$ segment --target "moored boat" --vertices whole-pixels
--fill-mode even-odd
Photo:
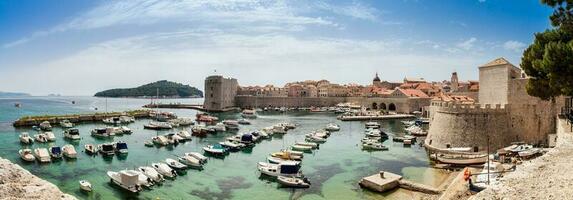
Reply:
[[[292,145],[291,148],[292,150],[301,151],[307,151],[307,152],[312,150],[313,148],[310,146],[296,145]]]
[[[75,159],[73,158],[77,158],[77,153],[74,147],[74,146],[67,144],[69,145],[65,145],[62,147],[63,153],[63,155],[68,158]]]
[[[139,180],[139,174],[134,172],[132,171],[134,170],[126,170],[118,172],[108,171],[107,174],[113,183],[126,190],[127,191],[134,193],[139,193],[142,189],[140,185],[138,184]]]
[[[115,145],[115,151],[120,154],[127,154],[128,152],[128,148],[127,143],[122,141],[118,141]]]
[[[183,156],[179,157],[178,156],[178,161],[190,167],[195,168],[201,168],[203,165],[203,163],[198,159],[194,157],[186,155]]]
[[[35,156],[38,161],[43,163],[46,162],[51,162],[51,159],[50,154],[46,148],[36,148],[34,151]]]
[[[50,122],[46,121],[43,121],[43,122],[39,124],[39,129],[43,131],[50,131],[52,130],[52,126],[51,126]]]
[[[362,148],[366,150],[388,150],[388,147],[387,147],[380,143],[376,142],[367,142],[362,144]]]
[[[75,140],[77,140],[81,139],[80,136],[79,130],[77,129],[66,129],[68,130],[64,130],[64,137],[68,139]]]
[[[106,143],[98,145],[99,152],[103,155],[106,156],[113,156],[115,152],[115,144],[111,143]]]
[[[218,144],[212,144],[214,145],[209,145],[205,147],[203,147],[203,150],[207,153],[209,153],[215,155],[223,155],[227,153],[227,150],[222,145]]]
[[[168,159],[165,159],[165,163],[170,167],[173,169],[178,170],[183,170],[187,169],[187,166],[186,165],[181,163],[176,160],[170,158],[166,158]]]
[[[287,176],[278,176],[276,181],[284,187],[303,188],[307,188],[311,186],[310,181],[306,178],[302,178]]]
[[[97,146],[96,146],[92,144],[85,144],[84,147],[85,152],[88,154],[93,155],[97,154],[98,151]]]
[[[69,121],[70,120],[66,120],[68,119],[60,121],[60,126],[64,128],[71,128],[75,125]]]
[[[137,170],[143,173],[143,174],[154,181],[154,182],[159,183],[164,181],[165,180],[161,174],[156,170],[152,167],[145,166],[137,168],[139,169]]]
[[[278,176],[301,176],[300,169],[300,163],[296,162],[292,162],[286,161],[287,162],[282,162],[278,164],[276,164],[261,162],[258,163],[258,169],[261,173],[266,175],[275,177]]]
[[[338,131],[340,130],[340,126],[336,124],[332,123],[328,123],[330,124],[327,124],[325,130],[330,131]]]
[[[22,160],[26,161],[31,162],[35,161],[36,159],[33,154],[31,149],[21,149],[20,151],[19,149],[19,154]]]
[[[151,166],[159,173],[165,177],[170,178],[175,178],[177,175],[176,171],[167,165],[168,164],[162,163],[152,163],[152,165]]]
[[[208,158],[201,154],[197,152],[187,152],[189,153],[185,153],[184,155],[193,157],[199,160],[203,163],[206,163],[208,159]]]
[[[80,180],[79,182],[80,188],[82,191],[89,192],[93,191],[92,184],[86,180]]]
[[[61,147],[57,146],[53,146],[49,148],[49,152],[51,157],[54,159],[61,159],[62,157],[62,151]]]
[[[185,131],[181,131],[176,134],[181,137],[183,140],[190,141],[192,140],[192,136],[189,132]]]
[[[56,138],[53,132],[49,131],[44,133],[46,136],[47,141],[48,141],[52,142],[56,140]]]
[[[19,135],[19,139],[21,143],[25,144],[29,144],[33,143],[33,140],[27,132],[23,132]]]

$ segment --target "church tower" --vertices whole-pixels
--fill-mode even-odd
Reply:
[[[451,90],[449,91],[454,92],[456,92],[459,88],[459,84],[458,79],[457,72],[453,72],[451,78]]]
[[[374,77],[372,85],[377,87],[381,87],[381,81],[378,75],[378,73],[376,73],[375,78]]]

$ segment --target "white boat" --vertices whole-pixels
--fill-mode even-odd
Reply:
[[[46,134],[46,139],[51,142],[55,141],[56,139],[56,138],[53,132],[47,131],[49,132],[44,132],[45,136]]]
[[[93,155],[97,154],[98,150],[97,146],[96,146],[92,144],[85,144],[84,147],[85,152],[91,155]]]
[[[64,128],[71,128],[75,125],[68,120],[63,120],[61,121],[60,122],[60,126]]]
[[[77,158],[77,153],[74,147],[74,146],[67,144],[69,145],[65,145],[62,147],[63,151],[63,155],[68,158]]]
[[[172,129],[173,127],[170,123],[164,122],[155,122],[153,121],[148,124],[144,125],[144,128],[147,129],[157,130],[168,129]]]
[[[408,127],[414,125],[415,123],[415,121],[414,120],[410,120],[408,121],[401,121],[401,122],[403,125]]]
[[[22,160],[23,159],[25,161],[32,162],[36,160],[36,159],[33,154],[31,149],[21,149],[20,151],[19,149],[19,154]]]
[[[380,142],[380,139],[382,138],[367,137],[363,138],[361,140],[362,143],[373,143]]]
[[[63,155],[61,147],[57,146],[53,146],[49,148],[49,152],[51,157],[55,159],[59,159],[63,157]]]
[[[239,121],[233,120],[225,120],[221,122],[225,125],[225,126],[227,129],[232,130],[238,130],[239,128]]]
[[[332,123],[328,123],[330,124],[327,124],[325,130],[330,131],[338,131],[340,130],[340,126],[336,124]]]
[[[136,184],[143,186],[147,188],[151,188],[154,184],[154,181],[150,178],[148,177],[143,173],[139,171],[135,170],[123,170],[125,171],[129,171],[129,173],[133,173],[138,174],[138,183]]]
[[[178,170],[183,170],[187,169],[187,167],[186,165],[181,163],[174,159],[168,158],[166,160],[165,158],[165,163],[170,167],[173,169]]]
[[[91,131],[91,135],[95,137],[105,137],[114,136],[115,134],[115,129],[113,127],[109,127],[107,128],[98,128],[94,129]]]
[[[197,168],[199,168],[203,166],[203,163],[198,159],[194,157],[185,155],[184,156],[178,157],[178,161],[190,167]]]
[[[315,149],[319,147],[320,146],[316,143],[310,142],[295,142],[295,145],[308,146],[313,148],[311,149]]]
[[[203,147],[203,150],[207,153],[213,154],[216,155],[223,155],[227,153],[226,149],[221,145],[219,144],[215,144],[213,145],[209,145],[205,147]]]
[[[490,161],[489,164],[486,162],[482,170],[477,176],[474,185],[475,185],[482,188],[486,188],[489,186],[488,183],[488,175],[489,179],[490,185],[495,183],[499,180],[500,174],[499,172],[502,171],[502,167],[500,167],[497,163]],[[488,173],[489,170],[489,174]]]
[[[115,152],[115,144],[111,143],[106,143],[98,145],[99,152],[103,155],[106,156],[113,156]]]
[[[295,163],[300,164],[300,161],[297,161],[288,159],[284,159],[280,157],[278,157],[268,156],[267,159],[268,162],[274,164],[278,164],[284,162],[291,162]]]
[[[303,188],[309,188],[311,184],[310,183],[307,178],[288,177],[286,176],[278,176],[276,181],[284,187]]]
[[[220,142],[219,143],[219,144],[226,148],[230,149],[231,150],[239,150],[245,147],[246,145],[242,143],[236,141],[232,141],[226,140],[228,141]]]
[[[51,127],[50,122],[47,121],[43,121],[43,122],[39,124],[39,129],[43,131],[51,131],[52,129],[52,125]]]
[[[313,148],[310,146],[294,145],[293,146],[292,144],[291,149],[299,151],[311,151]]]
[[[226,125],[221,122],[218,123],[212,127],[214,128],[216,132],[225,132],[226,130]]]
[[[245,109],[244,111],[243,109],[241,116],[244,118],[257,118],[256,111],[257,110],[251,109]]]
[[[286,134],[287,132],[286,128],[282,126],[278,125],[274,125],[276,126],[273,126],[273,133],[276,134]]]
[[[93,191],[93,189],[91,183],[86,180],[81,180],[79,181],[80,189],[83,191],[89,192]]]
[[[375,142],[373,143],[364,143],[362,144],[362,148],[366,150],[388,150],[388,148],[380,143],[379,142]]]
[[[78,140],[81,139],[80,134],[78,129],[66,129],[68,130],[64,130],[64,137],[68,139],[74,140]]]
[[[514,153],[519,153],[519,152],[528,150],[533,148],[533,146],[531,145],[524,144],[520,145],[517,145],[510,149],[508,150]]]
[[[167,140],[169,144],[174,144],[176,145],[180,143],[183,139],[184,138],[182,138],[176,134],[174,133],[168,133],[170,134],[166,134],[165,137]]]
[[[106,118],[102,120],[104,124],[118,125],[122,123],[121,119],[119,118],[121,117],[109,117],[111,118]]]
[[[130,123],[135,122],[135,118],[131,116],[123,115],[119,117],[121,123]]]
[[[307,135],[305,139],[306,141],[310,142],[319,143],[323,143],[327,141],[325,138],[320,137],[312,135]]]
[[[183,154],[186,156],[190,156],[195,158],[199,160],[203,163],[207,162],[208,158],[205,156],[197,152],[190,152]]]
[[[162,135],[153,137],[152,138],[153,143],[161,146],[169,145],[169,141],[165,136]]]
[[[157,172],[165,177],[170,178],[175,178],[177,175],[176,171],[167,165],[168,164],[162,163],[152,163],[152,166]]]
[[[412,140],[408,139],[404,139],[406,140],[403,140],[403,145],[406,146],[412,145]]]
[[[238,122],[238,124],[245,125],[249,125],[252,123],[246,119],[242,118],[244,119],[239,119]]]
[[[288,162],[282,162],[278,164],[275,164],[263,162],[259,162],[257,167],[259,171],[263,174],[270,176],[276,177],[277,176],[301,176],[300,169],[300,164],[296,162],[290,162],[286,161]]]
[[[135,193],[139,193],[142,189],[140,185],[138,184],[139,182],[139,174],[134,172],[132,171],[134,170],[126,170],[118,172],[108,171],[107,174],[111,181],[122,188],[130,192]]]
[[[165,180],[161,174],[157,172],[154,168],[146,166],[142,166],[144,167],[139,167],[138,170],[139,171],[149,178],[153,180],[154,182],[159,183],[164,181]]]
[[[296,124],[292,123],[284,122],[283,123],[279,123],[278,125],[283,127],[287,129],[294,129],[296,128]]]
[[[38,161],[41,162],[51,162],[51,158],[47,148],[36,148],[34,151],[35,156]]]
[[[19,135],[19,139],[21,143],[25,144],[29,144],[33,143],[33,140],[27,132],[23,132]]]
[[[134,132],[129,128],[126,126],[121,126],[118,131],[124,134],[130,134]]]
[[[382,126],[377,122],[376,122],[370,121],[372,122],[367,122],[365,125],[366,128],[379,128]]]
[[[520,151],[519,150],[518,155],[523,158],[528,158],[538,154],[539,152],[540,154],[540,149],[538,148],[531,148],[526,150]]]
[[[273,157],[277,157],[286,160],[302,160],[303,156],[303,152],[297,152],[301,154],[298,154],[294,152],[282,150],[279,152],[271,153],[270,155]]]
[[[367,129],[365,133],[366,136],[369,137],[382,137],[381,132],[379,129]]]
[[[181,137],[184,140],[190,141],[192,140],[192,136],[189,132],[185,131],[181,131],[176,134]]]
[[[115,151],[119,153],[120,154],[127,154],[128,152],[128,148],[127,143],[122,141],[119,141],[115,143]]]

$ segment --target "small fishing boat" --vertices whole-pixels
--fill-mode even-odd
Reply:
[[[245,109],[244,111],[243,109],[241,116],[244,118],[249,118],[254,119],[252,118],[257,118],[256,111],[257,110],[251,109]]]
[[[52,132],[49,131],[44,133],[46,136],[47,141],[48,141],[52,142],[56,140],[56,138],[53,132]]]
[[[266,132],[262,131],[254,131],[250,134],[254,136],[255,136],[257,141],[261,140],[262,139],[269,139],[270,137]]]
[[[403,142],[404,140],[408,140],[415,141],[416,139],[416,137],[408,135],[404,135],[406,136],[398,137],[394,137],[391,139],[395,142]]]
[[[325,130],[330,131],[338,131],[340,130],[340,126],[336,124],[332,123],[328,123],[330,124],[327,124]]]
[[[205,147],[203,147],[203,150],[207,153],[209,153],[215,155],[223,155],[227,153],[227,150],[222,145],[218,144],[212,144],[214,145],[209,145]]]
[[[122,123],[119,117],[109,117],[111,118],[106,118],[102,120],[104,124],[118,125]]]
[[[34,135],[34,139],[36,140],[36,142],[44,143],[49,141],[48,140],[46,134],[42,133],[41,133]]]
[[[68,120],[63,120],[61,121],[60,122],[60,126],[64,128],[71,128],[75,125]]]
[[[31,162],[35,161],[36,159],[33,154],[31,149],[21,149],[20,151],[19,149],[19,154],[22,160],[26,161]]]
[[[476,165],[483,164],[487,162],[487,154],[483,156],[461,157],[453,157],[439,156],[435,157],[438,161],[445,164],[464,165]]]
[[[366,138],[362,138],[361,141],[363,143],[375,143],[380,142],[380,139],[382,138],[378,137],[379,138],[373,137],[364,137]]]
[[[148,124],[145,124],[144,127],[146,129],[157,130],[172,129],[173,127],[170,123],[164,122],[155,122],[153,121]]]
[[[65,145],[62,147],[63,151],[63,156],[67,157],[68,158],[74,159],[77,158],[77,153],[74,147],[74,146],[67,144],[69,145]]]
[[[108,171],[107,174],[113,183],[126,190],[127,191],[134,193],[139,193],[142,189],[140,185],[138,184],[139,180],[139,174],[134,172],[133,170],[125,170],[118,172]]]
[[[258,163],[258,169],[261,173],[266,175],[275,177],[280,176],[301,176],[300,169],[300,163],[298,162],[293,162],[285,161],[287,162],[282,162],[278,164],[276,164],[261,162]]]
[[[111,143],[106,143],[98,145],[99,152],[103,155],[106,156],[113,156],[115,152],[115,144]]]
[[[184,140],[189,141],[193,140],[192,139],[192,135],[189,132],[185,131],[181,131],[176,134]]]
[[[226,120],[222,121],[222,122],[228,130],[237,130],[239,129],[239,125],[241,120],[237,121],[238,120]],[[245,123],[246,119],[242,119],[245,120],[245,121],[242,122]]]
[[[80,134],[78,129],[66,129],[68,130],[64,130],[64,137],[68,139],[74,140],[78,140],[81,139]]]
[[[61,159],[62,157],[62,149],[58,146],[53,146],[49,148],[49,152],[51,157],[54,159]]]
[[[43,131],[50,131],[52,130],[52,126],[51,126],[50,122],[46,121],[43,121],[43,122],[39,124],[39,129]]]
[[[86,192],[90,192],[93,191],[92,184],[86,180],[81,180],[79,181],[80,189],[81,190]]]
[[[293,160],[302,160],[303,156],[303,152],[297,152],[281,150],[280,152],[271,153],[270,155],[274,157],[279,157],[284,159]]]
[[[244,125],[251,125],[251,122],[249,120],[242,118],[243,119],[239,119],[238,122],[239,124]]]
[[[167,165],[168,164],[162,163],[152,163],[152,167],[159,173],[165,177],[170,178],[175,178],[177,175],[176,171]]]
[[[377,122],[370,121],[370,122],[365,123],[365,127],[368,128],[376,128],[374,129],[379,128],[382,126]]]
[[[145,147],[146,146],[149,147],[153,147],[154,145],[153,141],[148,141],[150,140],[144,142]]]
[[[169,144],[173,144],[176,145],[180,143],[180,141],[181,141],[185,140],[176,134],[174,133],[168,133],[170,134],[166,134],[165,137],[166,137]]]
[[[310,142],[295,142],[295,145],[306,146],[312,147],[312,149],[320,148],[318,147],[320,146],[316,143]]]
[[[129,128],[126,126],[122,126],[119,128],[119,132],[123,133],[124,134],[130,134],[134,132]]]
[[[194,125],[191,129],[192,133],[193,136],[204,137],[209,133],[209,129],[203,124],[196,124],[198,125]]]
[[[518,153],[519,157],[524,158],[529,158],[534,156],[540,153],[541,152],[539,148],[531,148],[526,150],[520,151]]]
[[[382,137],[381,131],[378,129],[368,129],[367,131],[366,129],[365,135],[368,137]]]
[[[301,188],[309,188],[311,184],[310,185],[310,181],[306,178],[289,177],[285,176],[278,176],[276,181],[284,187]]]
[[[412,140],[408,139],[404,139],[406,140],[403,140],[403,144],[404,146],[408,146],[412,145]]]
[[[29,144],[33,143],[33,140],[27,132],[23,132],[19,135],[19,139],[21,143],[25,144]]]
[[[190,156],[195,158],[201,161],[201,163],[206,163],[208,159],[208,158],[201,154],[197,152],[189,152],[184,154],[186,156]]]
[[[115,145],[115,151],[120,154],[127,154],[128,152],[128,148],[127,143],[122,141],[118,141]]]
[[[290,129],[294,129],[296,128],[296,124],[292,123],[284,122],[283,123],[279,123],[278,125],[290,130]]]
[[[310,142],[319,143],[323,143],[327,141],[325,138],[320,137],[312,135],[308,135],[305,137],[305,141]]]
[[[51,162],[51,159],[50,154],[46,148],[36,148],[34,151],[35,156],[38,161],[43,163],[46,162]]]
[[[84,147],[85,152],[88,154],[93,155],[97,154],[98,150],[96,146],[92,144],[85,144]]]
[[[111,130],[113,129],[107,128],[96,128],[91,131],[91,135],[95,137],[107,137],[115,135],[115,133]]]
[[[138,182],[137,184],[147,188],[151,188],[154,184],[154,181],[150,178],[148,177],[143,173],[137,170],[123,170],[126,171],[130,171],[130,173],[133,173],[138,174]]]
[[[229,140],[223,142],[219,142],[219,144],[228,149],[232,151],[237,151],[245,147],[245,144],[239,142],[233,141],[227,141]]]
[[[178,161],[190,167],[197,168],[201,168],[203,165],[203,163],[198,159],[194,157],[185,155],[184,156],[178,157]]]
[[[154,182],[159,183],[164,181],[163,175],[162,175],[158,172],[154,168],[146,166],[145,166],[137,168],[139,169],[137,170],[143,173],[143,174],[154,181]]]
[[[362,148],[365,150],[388,150],[388,147],[387,147],[380,143],[376,142],[374,143],[364,143],[362,144]]]
[[[158,136],[152,137],[152,142],[155,144],[162,146],[169,145],[169,141],[165,136],[162,135]]]
[[[284,127],[279,125],[275,125],[274,127],[273,125],[273,133],[276,134],[285,134],[287,133],[287,129]]]
[[[213,127],[216,132],[224,132],[228,129],[226,129],[226,125],[220,122],[215,125]]]
[[[284,162],[291,162],[295,163],[300,164],[301,161],[300,160],[296,160],[284,159],[280,157],[278,157],[268,156],[267,159],[268,162],[274,164],[278,164]]]
[[[301,151],[305,151],[307,152],[312,150],[313,148],[310,146],[296,145],[292,145],[291,148],[292,150]]]
[[[178,170],[183,170],[187,169],[187,167],[186,165],[181,163],[174,159],[168,158],[166,160],[165,158],[165,163],[170,167],[173,169]]]

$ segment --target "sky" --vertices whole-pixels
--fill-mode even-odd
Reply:
[[[91,95],[104,89],[133,87],[159,80],[169,80],[191,85],[203,89],[205,77],[216,74],[237,78],[240,85],[261,85],[272,84],[280,86],[293,81],[326,79],[336,83],[370,84],[375,73],[379,73],[381,80],[400,81],[405,77],[420,77],[434,81],[449,80],[451,73],[457,70],[460,80],[478,80],[478,66],[499,57],[504,57],[518,67],[523,50],[533,41],[534,33],[551,28],[548,18],[553,9],[540,4],[538,0],[381,0],[377,1],[347,0],[343,1],[309,0],[272,1],[268,0],[132,0],[128,1],[96,0],[63,1],[49,0],[1,0],[0,5],[0,91],[25,92],[37,95],[57,94],[68,95]]]

